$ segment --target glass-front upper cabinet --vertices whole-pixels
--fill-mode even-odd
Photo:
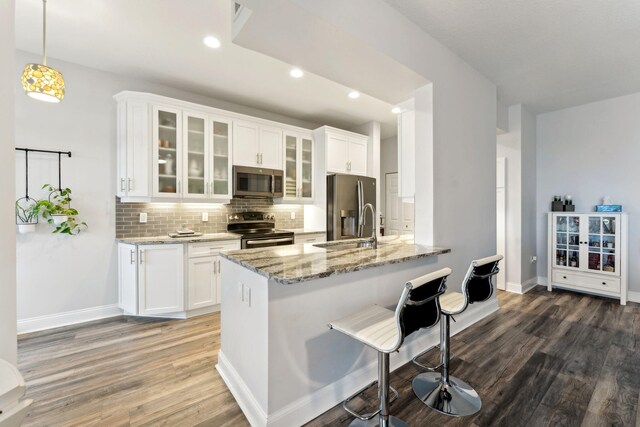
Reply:
[[[183,169],[185,173],[184,179],[186,183],[183,193],[183,197],[198,198],[206,198],[208,194],[208,186],[207,177],[210,168],[209,163],[210,152],[207,137],[207,121],[206,117],[193,115],[186,113],[184,115],[184,135],[183,139],[184,143],[184,162]]]
[[[313,188],[312,184],[313,176],[313,141],[309,138],[302,138],[301,143],[301,170],[300,197],[304,199],[313,199]]]
[[[284,144],[284,150],[285,156],[284,163],[285,185],[284,200],[299,202],[313,200],[313,141],[310,135],[305,134],[285,133]]]
[[[287,198],[297,198],[299,193],[298,182],[298,139],[296,136],[287,134],[285,137],[285,191],[284,196]]]
[[[210,182],[210,198],[231,197],[231,180],[230,176],[231,168],[230,144],[231,138],[231,121],[220,118],[216,118],[212,120],[212,146],[213,150],[212,161],[212,172],[209,178]]]
[[[182,157],[181,152],[181,115],[180,111],[168,108],[158,107],[153,107],[153,114],[154,154],[154,168],[153,172],[154,180],[154,195],[161,197],[178,197],[181,193],[181,179],[180,179],[182,167],[181,162]]]

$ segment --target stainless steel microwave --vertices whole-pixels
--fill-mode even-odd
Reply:
[[[238,166],[233,166],[233,197],[256,198],[279,198],[283,197],[283,190],[284,174],[282,170],[267,169],[261,168]]]

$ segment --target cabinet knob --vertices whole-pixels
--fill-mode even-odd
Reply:
[[[567,279],[567,277],[565,276],[563,276],[563,279]]]
[[[602,282],[602,285],[606,285],[606,282]]]

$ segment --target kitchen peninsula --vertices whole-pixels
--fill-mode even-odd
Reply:
[[[409,280],[434,270],[438,255],[449,253],[449,249],[415,245],[408,237],[390,236],[380,239],[378,248],[358,247],[357,240],[263,248],[222,253],[222,282],[221,347],[217,368],[253,426],[280,426],[301,425],[335,405],[347,396],[376,378],[376,353],[360,344],[328,329],[329,322],[373,304],[390,307],[397,303],[404,285]],[[408,338],[400,353],[392,355],[392,368],[405,363],[413,356],[437,342],[437,330]]]

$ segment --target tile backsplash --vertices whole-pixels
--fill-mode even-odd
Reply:
[[[275,205],[271,199],[234,199],[227,205],[176,203],[123,203],[116,196],[116,238],[150,237],[164,235],[174,231],[184,224],[188,228],[200,233],[213,233],[226,231],[228,214],[251,211],[267,212],[276,216],[276,228],[304,228],[304,210],[302,205]],[[142,212],[147,213],[147,223],[141,224],[138,219]],[[202,212],[207,212],[209,217],[207,223],[202,221]],[[295,212],[295,219],[290,219],[291,212]]]

